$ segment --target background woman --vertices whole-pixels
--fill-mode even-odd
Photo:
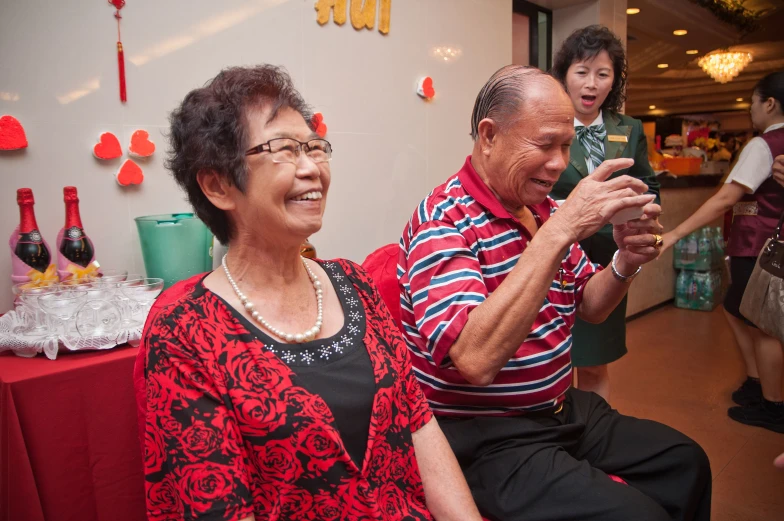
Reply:
[[[299,249],[307,237],[320,230],[331,178],[331,145],[311,131],[309,110],[284,70],[270,66],[225,69],[204,87],[191,92],[171,116],[171,152],[168,165],[199,216],[228,249],[221,268],[177,286],[146,326],[143,341],[147,350],[145,460],[148,519],[153,520],[198,519],[225,520],[381,520],[480,519],[456,461],[413,376],[405,345],[371,281],[357,265],[345,260],[326,262],[301,258]]]
[[[782,347],[779,341],[763,333],[743,317],[739,309],[745,289],[759,254],[765,242],[771,235],[784,209],[784,188],[773,176],[774,157],[784,154],[784,71],[767,75],[755,86],[751,99],[750,113],[753,126],[763,134],[748,141],[722,188],[680,225],[664,236],[664,249],[668,248],[693,231],[709,224],[729,210],[734,210],[727,253],[730,257],[731,284],[724,302],[724,311],[744,359],[748,378],[732,395],[732,399],[739,406],[730,408],[728,413],[731,418],[742,423],[760,426],[779,432],[784,432],[784,404],[782,394]]]
[[[632,158],[636,161],[631,168],[615,172],[611,178],[629,174],[648,184],[649,193],[656,195],[655,203],[659,204],[659,184],[648,160],[646,137],[640,121],[618,113],[625,99],[627,63],[622,43],[610,30],[603,26],[593,25],[573,32],[564,42],[555,56],[552,73],[566,88],[575,110],[575,138],[570,149],[570,163],[554,186],[551,196],[558,200],[565,200],[578,183],[606,159]],[[583,390],[596,392],[608,401],[610,396],[610,383],[607,365],[626,354],[626,297],[605,322],[601,324],[590,324],[577,318],[573,330],[572,362],[577,369],[577,387]],[[590,260],[607,267],[617,249],[612,232],[612,225],[608,224],[594,235],[580,242]]]

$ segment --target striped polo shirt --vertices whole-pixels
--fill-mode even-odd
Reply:
[[[529,335],[489,386],[474,386],[463,378],[449,359],[449,351],[466,323],[470,312],[484,301],[503,281],[516,264],[531,237],[529,231],[505,209],[475,171],[468,156],[461,170],[431,192],[417,207],[401,238],[397,272],[401,288],[401,315],[405,339],[411,353],[414,370],[434,413],[442,416],[513,415],[552,407],[560,403],[571,383],[571,330],[586,281],[602,268],[590,262],[577,242],[568,249]],[[543,203],[529,207],[541,225],[558,206],[549,196]]]

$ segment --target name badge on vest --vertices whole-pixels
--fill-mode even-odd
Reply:
[[[613,142],[628,143],[628,137],[625,135],[608,135],[607,138],[609,142]]]
[[[756,216],[758,213],[758,203],[755,201],[751,202],[740,202],[736,203],[733,207],[733,216]]]

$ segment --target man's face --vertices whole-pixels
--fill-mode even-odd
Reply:
[[[569,162],[569,151],[574,135],[574,109],[569,98],[556,81],[548,78],[529,90],[517,121],[504,131],[499,131],[492,147],[488,152],[486,175],[488,184],[507,210],[514,213],[524,206],[542,203]]]

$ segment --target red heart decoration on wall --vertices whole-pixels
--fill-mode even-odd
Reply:
[[[99,143],[94,146],[93,153],[98,159],[108,160],[120,157],[122,156],[122,149],[118,139],[112,132],[106,132],[101,134]]]
[[[133,133],[129,147],[129,154],[138,157],[149,157],[155,152],[155,144],[149,140],[149,133],[145,130],[138,130]]]
[[[326,135],[327,131],[327,127],[323,120],[323,116],[320,112],[316,112],[312,117],[311,121],[312,127],[318,136],[322,138]]]
[[[117,181],[121,186],[138,185],[143,182],[144,177],[141,167],[129,158],[120,168],[116,175]]]
[[[433,85],[433,81],[431,77],[426,77],[423,81],[422,86],[422,90],[425,98],[429,99],[435,96],[435,91]]]
[[[0,150],[13,150],[27,148],[28,144],[24,130],[20,122],[12,116],[5,115],[0,118]]]

